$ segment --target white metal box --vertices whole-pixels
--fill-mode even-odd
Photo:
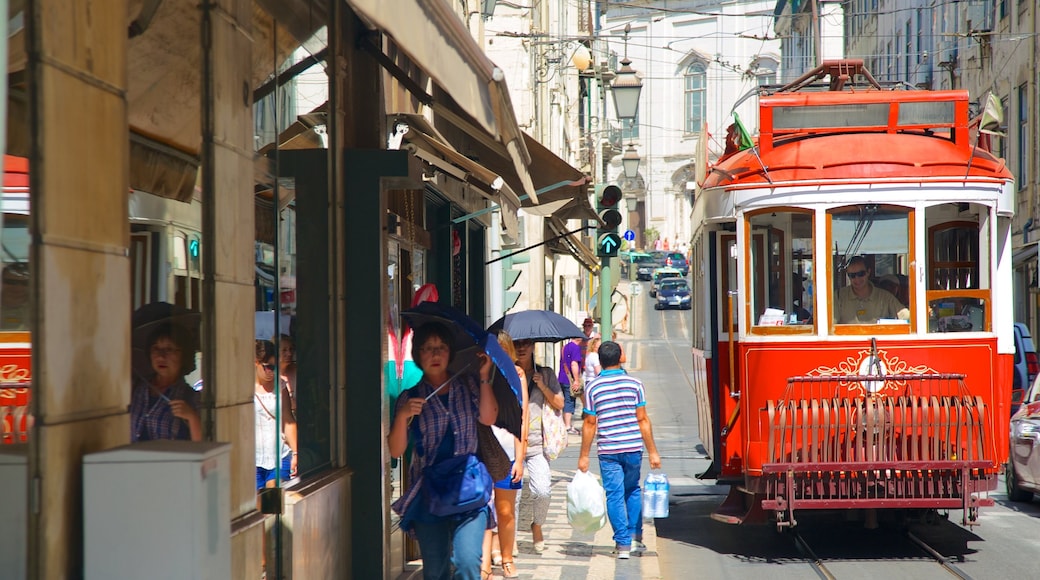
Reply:
[[[0,491],[0,576],[14,580],[20,580],[27,577],[27,553],[28,519],[28,444],[15,444],[13,445],[0,445]]]
[[[84,575],[86,579],[204,579],[225,580],[231,577],[230,546],[230,444],[177,441],[148,441],[91,454],[84,456]]]

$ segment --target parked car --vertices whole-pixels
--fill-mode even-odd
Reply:
[[[642,281],[650,281],[654,270],[657,267],[650,254],[637,254],[632,256],[632,267],[636,269],[636,279]]]
[[[1010,453],[1005,469],[1005,481],[1008,498],[1016,502],[1029,502],[1035,493],[1040,493],[1040,380],[1035,380],[1024,393],[1024,397],[1020,398],[1021,404],[1012,417],[1010,423]]]
[[[660,282],[656,297],[655,309],[660,310],[674,307],[686,310],[691,309],[691,294],[690,289],[685,279],[681,278],[664,278]]]
[[[1031,385],[1040,372],[1040,361],[1028,327],[1022,323],[1014,323],[1014,341],[1015,347],[1013,377],[1011,414],[1014,414],[1017,410],[1019,402],[1023,400],[1023,391]]]
[[[675,268],[664,267],[655,269],[653,275],[650,290],[650,297],[656,297],[659,285],[663,279],[674,278],[682,279],[681,272]]]
[[[667,252],[665,257],[664,266],[679,269],[683,277],[687,276],[689,272],[689,266],[686,257],[680,252]]]
[[[649,267],[652,263],[652,259],[649,254],[638,252],[630,252],[625,256],[619,260],[621,264],[620,268],[622,278],[642,280],[643,278],[639,271],[645,269],[645,279],[650,280],[651,270]]]

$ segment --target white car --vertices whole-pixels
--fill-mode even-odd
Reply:
[[[1035,493],[1040,493],[1040,379],[1038,377],[1026,391],[1020,405],[1010,420],[1010,451],[1005,473],[1005,479],[1008,498],[1015,502],[1029,502]]]

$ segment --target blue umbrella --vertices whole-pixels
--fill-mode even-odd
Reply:
[[[509,314],[498,320],[488,330],[494,332],[503,328],[513,340],[533,340],[537,342],[554,342],[574,338],[586,338],[584,332],[574,323],[565,317],[555,312],[547,310],[528,310]]]
[[[496,337],[484,329],[466,314],[452,307],[433,302],[422,302],[413,308],[403,311],[401,315],[412,327],[417,329],[426,323],[435,322],[443,324],[453,333],[456,354],[452,365],[453,373],[462,370],[477,371],[476,355],[482,352],[488,355],[498,372],[493,382],[493,388],[499,407],[499,416],[496,424],[519,436],[521,432],[520,407],[523,395],[520,378],[516,370],[515,363],[499,344]]]

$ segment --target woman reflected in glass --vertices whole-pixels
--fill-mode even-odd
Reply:
[[[190,348],[188,333],[175,324],[162,324],[152,331],[146,342],[146,349],[150,357],[151,369],[150,375],[139,380],[133,387],[130,406],[132,442],[161,439],[202,441],[202,429],[199,408],[198,393],[186,383],[184,376],[194,369],[194,349]]]

